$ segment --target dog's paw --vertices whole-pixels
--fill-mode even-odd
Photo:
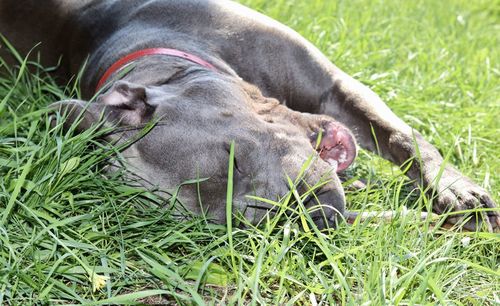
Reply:
[[[433,203],[433,208],[436,212],[441,214],[446,213],[450,214],[447,220],[448,223],[452,223],[471,231],[479,230],[500,231],[500,211],[492,198],[487,191],[480,187],[469,179],[456,170],[451,167],[446,167],[439,179],[432,181],[430,185],[435,187],[437,195]],[[466,211],[462,214],[455,214],[460,211]],[[485,212],[484,209],[490,209]]]

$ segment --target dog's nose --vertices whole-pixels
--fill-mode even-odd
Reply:
[[[313,196],[311,196],[305,204],[313,221],[319,229],[331,228],[335,229],[342,218],[341,217],[345,211],[345,198],[343,189],[338,179],[334,179],[319,190],[315,191]]]

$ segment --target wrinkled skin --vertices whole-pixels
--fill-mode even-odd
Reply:
[[[325,206],[324,213],[313,216],[320,227],[335,225],[336,216],[344,212],[345,200],[336,172],[344,170],[356,156],[355,140],[349,130],[355,131],[357,143],[400,166],[410,159],[415,159],[406,174],[418,184],[436,196],[432,203],[434,211],[440,213],[478,208],[496,208],[495,203],[488,193],[449,165],[445,165],[442,176],[437,175],[444,162],[436,148],[394,114],[375,93],[336,67],[312,45],[290,29],[264,16],[229,1],[195,0],[174,1],[110,0],[105,1],[89,0],[76,1],[48,0],[41,6],[37,0],[0,0],[0,30],[24,55],[40,40],[41,59],[45,65],[55,65],[62,54],[61,66],[55,73],[62,79],[69,79],[88,58],[81,84],[83,94],[88,100],[93,94],[98,80],[109,66],[125,55],[144,48],[165,47],[189,52],[211,63],[218,71],[212,71],[182,59],[165,56],[152,56],[135,62],[133,70],[120,81],[114,76],[114,85],[87,107],[83,101],[63,101],[54,106],[70,114],[65,125],[77,124],[80,131],[97,122],[102,113],[108,126],[118,125],[116,133],[107,137],[112,141],[123,141],[133,136],[149,120],[161,120],[150,133],[130,146],[124,153],[129,169],[143,178],[144,183],[170,189],[187,179],[210,177],[200,185],[203,209],[199,204],[195,187],[184,188],[181,195],[189,210],[196,212],[206,209],[215,220],[222,222],[226,216],[224,204],[229,142],[236,141],[236,177],[235,203],[240,212],[255,223],[269,207],[249,200],[244,195],[248,193],[263,197],[276,198],[286,193],[285,174],[293,178],[309,155],[317,155],[305,181],[314,185],[321,177],[329,182],[318,192],[319,201]],[[500,213],[496,210],[474,216],[464,225],[468,229],[499,229]],[[318,134],[325,136],[317,149],[314,145]],[[79,113],[83,113],[83,121],[75,123]],[[449,218],[450,222],[461,223],[460,218]],[[124,127],[133,127],[127,132],[120,131]],[[315,199],[306,204],[315,205]]]

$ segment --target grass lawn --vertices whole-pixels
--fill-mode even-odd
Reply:
[[[304,217],[274,218],[257,228],[240,229],[210,224],[200,218],[180,222],[170,217],[169,200],[123,183],[118,172],[112,177],[104,176],[102,164],[119,150],[98,142],[92,130],[75,136],[50,127],[44,107],[53,101],[78,94],[75,86],[59,87],[33,62],[29,73],[24,65],[8,68],[10,72],[0,78],[0,304],[110,304],[131,303],[138,299],[146,303],[199,304],[380,305],[385,304],[500,305],[500,235],[493,233],[464,233],[431,227],[428,221],[416,221],[410,215],[382,224],[371,222],[341,226],[335,231],[319,234]],[[496,201],[500,204],[500,81],[500,9],[499,2],[488,0],[422,0],[412,1],[390,0],[311,1],[297,0],[243,0],[246,4],[292,27],[314,43],[339,67],[371,87],[406,121],[421,132],[464,173],[490,191]],[[347,192],[348,205],[355,209],[372,210],[413,208],[419,210],[429,205],[429,200],[413,187],[397,168],[367,152],[362,151],[350,174],[368,180],[367,190]],[[282,206],[297,199],[293,194],[282,200]]]

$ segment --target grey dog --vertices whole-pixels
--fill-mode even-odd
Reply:
[[[118,131],[107,136],[109,141],[121,141],[134,137],[143,126],[154,119],[158,123],[149,133],[129,146],[123,153],[128,168],[148,183],[165,190],[196,177],[210,178],[199,185],[183,187],[180,197],[189,210],[200,214],[202,209],[217,222],[224,222],[229,146],[235,140],[234,207],[251,222],[257,222],[273,207],[254,200],[246,195],[274,198],[290,191],[284,175],[295,177],[309,156],[317,156],[303,179],[311,186],[324,179],[322,187],[305,204],[310,207],[321,203],[323,208],[310,215],[319,227],[333,226],[340,215],[346,213],[344,192],[338,176],[356,157],[356,143],[400,166],[418,155],[406,174],[422,186],[437,193],[432,209],[437,213],[478,208],[495,208],[495,203],[488,193],[448,164],[437,181],[443,160],[437,149],[393,113],[374,92],[336,67],[314,46],[288,27],[236,3],[212,0],[43,0],[0,0],[0,31],[22,54],[26,54],[37,42],[43,65],[54,65],[62,58],[55,77],[66,79],[77,73],[85,61],[86,65],[81,84],[83,96],[89,100],[100,89],[96,102],[73,100],[59,102],[57,106],[68,112],[67,124],[75,124],[80,132],[103,119]],[[483,220],[490,230],[500,227],[498,210],[472,218],[465,226],[475,229]],[[0,55],[7,59],[8,53],[2,47]]]

